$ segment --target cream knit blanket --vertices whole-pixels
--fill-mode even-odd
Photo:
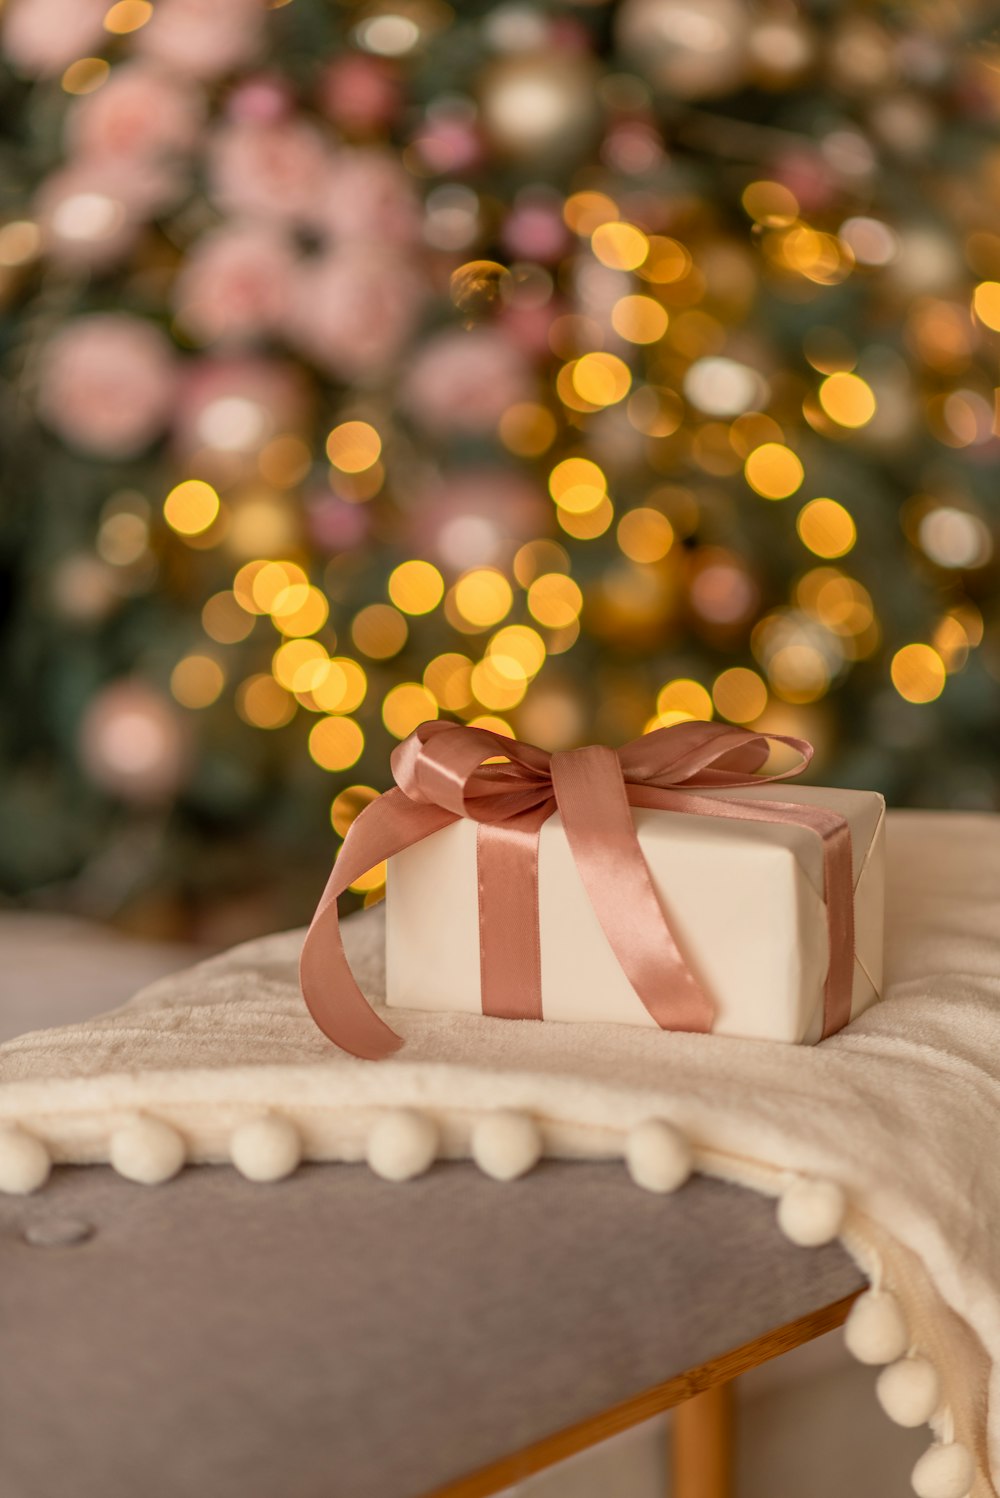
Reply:
[[[544,1024],[393,1010],[392,1023],[406,1038],[404,1050],[388,1061],[368,1064],[337,1052],[312,1025],[297,991],[296,963],[302,932],[263,938],[147,988],[123,1008],[89,1023],[22,1036],[0,1047],[0,1120],[42,1141],[55,1161],[86,1163],[107,1160],[111,1134],[141,1111],[174,1128],[193,1162],[226,1161],[234,1129],[269,1110],[293,1123],[307,1159],[363,1159],[371,1130],[387,1109],[413,1108],[437,1125],[440,1156],[468,1155],[474,1122],[499,1107],[531,1115],[549,1155],[620,1158],[629,1130],[651,1116],[674,1122],[693,1144],[698,1168],[776,1196],[801,1175],[840,1183],[849,1203],[841,1237],[870,1278],[896,1295],[907,1319],[911,1348],[936,1365],[943,1393],[932,1424],[940,1441],[962,1441],[976,1456],[975,1498],[998,1491],[1000,1466],[1000,817],[896,812],[888,822],[889,890],[886,998],[841,1033],[815,1048],[656,1032],[639,1027]],[[346,923],[345,937],[360,983],[375,998],[380,993],[382,921],[377,909]]]

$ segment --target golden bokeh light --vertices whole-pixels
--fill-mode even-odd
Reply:
[[[755,222],[766,228],[786,227],[795,222],[799,213],[799,204],[793,192],[782,184],[767,180],[751,182],[744,190],[741,201],[746,212]]]
[[[362,783],[344,788],[333,800],[330,810],[330,818],[332,827],[341,837],[345,837],[350,827],[364,808],[379,798],[379,791]]]
[[[522,588],[527,589],[537,576],[550,572],[569,572],[570,568],[569,556],[564,548],[557,542],[547,539],[539,539],[525,543],[516,553],[513,564],[513,570],[516,581]]]
[[[95,57],[85,57],[75,61],[66,68],[61,79],[61,86],[66,93],[79,96],[93,93],[105,83],[110,73],[110,67],[106,59]]]
[[[554,417],[548,408],[532,402],[519,402],[507,408],[499,422],[498,433],[505,447],[514,454],[524,457],[536,457],[547,451],[555,439],[558,428]]]
[[[784,499],[795,493],[804,481],[804,471],[800,459],[789,447],[777,442],[767,442],[752,450],[746,458],[744,469],[746,481],[755,492],[767,499]]]
[[[687,248],[678,241],[670,237],[654,235],[650,237],[646,259],[638,268],[638,273],[642,279],[655,284],[671,285],[680,281],[687,276],[692,266],[692,257]]]
[[[329,614],[329,603],[324,593],[313,585],[294,583],[279,591],[270,609],[274,625],[285,636],[308,636],[316,633],[326,624]]]
[[[529,586],[527,596],[528,608],[533,617],[544,626],[556,629],[564,628],[575,623],[583,607],[583,596],[577,582],[562,573],[547,573],[539,576]]]
[[[326,440],[326,453],[332,465],[345,474],[358,474],[373,467],[380,457],[382,450],[381,438],[373,426],[363,421],[348,421],[337,426],[329,434]]]
[[[619,547],[623,553],[633,561],[640,563],[655,563],[667,555],[674,543],[674,530],[668,518],[658,510],[641,506],[625,512],[619,520],[616,534]]]
[[[510,738],[515,738],[514,730],[504,718],[491,714],[483,714],[470,719],[469,726],[477,728]]]
[[[759,717],[767,707],[768,695],[766,684],[757,672],[743,667],[734,667],[721,672],[713,684],[712,697],[715,708],[720,717],[739,724],[750,723]]]
[[[297,710],[296,700],[269,674],[260,674],[249,677],[241,683],[236,695],[236,706],[239,716],[251,726],[271,730],[278,729],[291,721]]]
[[[33,260],[40,250],[42,241],[41,232],[36,224],[29,220],[12,220],[0,227],[0,267],[11,268],[26,264]]]
[[[367,694],[368,684],[366,673],[359,663],[348,657],[336,656],[329,661],[327,669],[310,689],[315,705],[324,712],[341,714],[352,713],[362,704]]]
[[[626,408],[628,421],[638,431],[648,436],[660,438],[670,437],[681,429],[684,417],[684,405],[679,395],[668,387],[645,385],[636,389],[630,397]]]
[[[425,560],[414,559],[401,563],[391,573],[388,582],[388,593],[394,605],[405,614],[422,615],[430,612],[440,603],[444,593],[444,581],[437,567]]]
[[[117,0],[110,7],[104,17],[103,23],[105,30],[114,35],[124,35],[136,31],[146,24],[152,18],[153,7],[149,0]]]
[[[603,193],[595,191],[583,191],[571,195],[566,201],[563,208],[563,216],[567,225],[573,232],[582,237],[589,237],[600,226],[619,219],[619,210],[613,199]]]
[[[308,750],[313,761],[323,769],[333,772],[348,769],[356,763],[364,749],[364,735],[362,729],[353,719],[344,717],[323,717],[315,723],[309,733]]]
[[[826,658],[817,647],[807,642],[792,642],[780,646],[771,654],[767,664],[767,674],[772,690],[786,702],[803,705],[817,700],[828,691],[831,679],[830,667]]]
[[[388,604],[374,603],[361,609],[351,623],[351,637],[356,648],[371,659],[382,660],[391,658],[402,650],[408,639],[408,624],[398,609]]]
[[[873,391],[866,381],[856,374],[845,372],[837,372],[828,376],[819,387],[819,401],[827,416],[839,425],[846,428],[855,429],[862,427],[871,421],[876,411],[876,401]]]
[[[212,657],[201,654],[190,654],[179,661],[171,673],[170,682],[171,693],[181,705],[191,709],[205,709],[219,698],[225,684],[225,674],[219,662]]]
[[[669,314],[662,304],[650,296],[638,295],[625,295],[617,301],[612,309],[611,318],[612,327],[623,338],[630,342],[642,345],[653,343],[662,338],[669,324]]]
[[[382,706],[382,716],[386,729],[399,740],[405,739],[420,723],[438,718],[438,704],[433,694],[422,683],[404,682],[391,688],[385,697]]]
[[[274,437],[261,449],[257,459],[258,470],[265,481],[279,489],[289,489],[301,482],[308,474],[312,461],[312,455],[308,444],[296,435],[285,433]]]
[[[354,892],[359,893],[371,894],[384,888],[387,876],[387,862],[383,860],[350,884],[349,889]]]
[[[610,268],[621,270],[635,270],[643,263],[649,252],[649,239],[643,231],[633,224],[617,221],[599,224],[591,233],[591,246],[594,254],[601,263]]]
[[[289,692],[311,692],[322,679],[328,664],[327,650],[318,642],[310,639],[293,639],[278,647],[272,657],[272,672],[276,681]]]
[[[656,705],[658,715],[662,716],[671,713],[679,713],[690,719],[708,721],[713,718],[713,700],[709,692],[701,683],[689,678],[677,678],[664,685],[657,694]]]
[[[501,621],[509,612],[513,602],[513,593],[507,578],[495,568],[477,568],[471,570],[458,579],[453,590],[455,607],[460,617],[474,630],[484,629]]]
[[[606,495],[606,478],[600,466],[589,459],[578,457],[569,457],[556,464],[549,476],[549,488],[552,498],[559,507],[575,514],[583,514],[598,507]]]
[[[471,676],[472,662],[467,656],[454,652],[447,652],[433,658],[423,672],[423,683],[444,710],[451,712],[461,712],[472,703]]]
[[[223,590],[211,596],[203,606],[201,617],[204,630],[216,642],[224,644],[234,644],[246,639],[254,628],[255,616],[244,609],[233,591]]]
[[[487,652],[499,672],[514,679],[536,676],[546,660],[546,645],[540,634],[530,626],[512,625],[501,629],[489,641]]]
[[[946,682],[946,670],[944,661],[938,651],[928,644],[912,643],[901,648],[894,654],[890,668],[891,680],[896,690],[903,699],[914,704],[927,704],[940,697]]]
[[[210,528],[220,513],[220,499],[214,488],[204,480],[188,479],[179,483],[168,493],[163,505],[164,518],[171,529],[183,536],[194,536],[202,534]]]
[[[846,508],[833,499],[821,497],[810,501],[800,510],[796,520],[796,528],[802,543],[816,555],[826,558],[837,558],[847,554],[854,546],[857,536],[856,526],[852,516]]]
[[[603,408],[617,403],[627,395],[631,386],[631,373],[626,363],[615,354],[598,351],[585,354],[573,364],[571,377],[574,390],[585,401],[596,408]]]
[[[501,670],[497,661],[488,655],[473,666],[470,679],[471,689],[476,700],[488,709],[502,711],[511,709],[522,701],[527,687],[527,678],[523,673],[517,678]]]
[[[583,513],[575,513],[560,506],[556,513],[560,528],[567,534],[578,540],[592,540],[605,533],[610,527],[614,518],[614,507],[609,497],[605,493],[594,508]]]
[[[980,322],[993,331],[1000,331],[1000,282],[993,280],[986,280],[977,285],[973,294],[973,309]]]

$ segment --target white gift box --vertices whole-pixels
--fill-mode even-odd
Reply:
[[[821,1038],[829,945],[823,891],[823,846],[814,831],[786,823],[749,822],[633,807],[633,821],[658,896],[681,951],[716,1005],[715,1034],[812,1044]],[[388,871],[386,944],[387,1004],[401,1008],[481,1013],[476,823],[463,818],[391,858]],[[593,911],[571,855],[558,813],[542,824],[539,848],[539,896],[543,1019],[656,1025],[619,965]],[[884,900],[884,800],[878,793],[783,784],[700,794],[821,806],[843,815],[851,829],[855,894],[855,961],[851,1018],[855,1018],[881,996]]]

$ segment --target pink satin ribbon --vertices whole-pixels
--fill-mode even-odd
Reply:
[[[688,722],[651,732],[617,750],[596,746],[554,753],[480,729],[436,721],[421,724],[392,754],[392,768],[397,785],[363,810],[350,828],[307,934],[299,968],[304,999],[318,1027],[341,1048],[363,1059],[381,1059],[403,1043],[373,1010],[353,977],[344,953],[338,921],[338,897],[367,870],[464,816],[477,822],[482,1007],[484,1015],[542,1018],[537,849],[541,825],[558,809],[577,869],[601,927],[638,997],[661,1028],[710,1032],[715,1007],[680,950],[656,893],[633,825],[631,807],[644,807],[690,814],[807,827],[821,839],[830,958],[824,989],[824,1039],[850,1019],[854,956],[854,920],[851,834],[845,819],[832,811],[803,804],[698,795],[697,791],[745,787],[790,778],[805,768],[814,753],[807,741],[714,723]],[[759,774],[774,741],[798,751],[802,761],[782,773]]]

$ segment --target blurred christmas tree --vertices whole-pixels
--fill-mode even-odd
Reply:
[[[550,747],[625,738],[683,714],[759,724],[812,737],[821,779],[879,786],[896,802],[991,807],[999,803],[1000,617],[995,604],[997,352],[1000,347],[1000,63],[990,6],[725,0],[624,0],[620,5],[301,0],[9,0],[5,16],[2,278],[6,488],[2,516],[5,629],[0,861],[5,889],[217,938],[304,917],[351,815],[387,783],[389,748],[428,715],[495,723]]]

